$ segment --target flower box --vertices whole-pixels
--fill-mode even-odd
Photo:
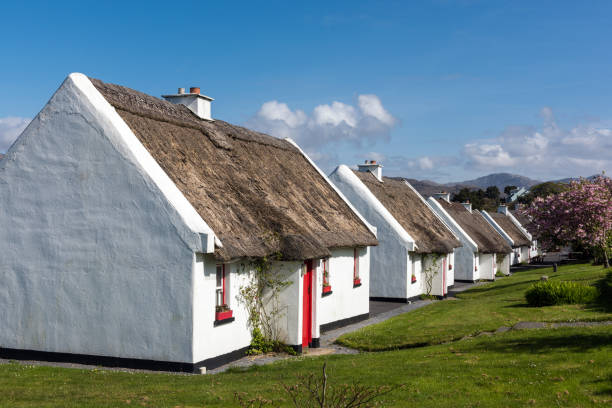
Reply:
[[[323,294],[330,293],[332,288],[330,287],[332,286],[326,285],[328,286],[323,286]]]
[[[447,269],[452,270],[453,268],[452,264],[449,264],[449,268]]]
[[[360,278],[355,278],[354,281],[354,287],[356,287],[361,286],[361,282]]]
[[[220,311],[215,313],[215,320],[220,321],[232,318],[233,316],[233,311],[231,310],[227,310],[225,311]]]
[[[412,275],[411,279],[411,283],[413,283],[413,284],[417,282],[417,280],[416,276]]]

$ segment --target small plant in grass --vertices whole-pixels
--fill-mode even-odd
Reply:
[[[495,277],[503,277],[505,276],[502,272],[498,270],[495,275]]]
[[[529,305],[534,307],[568,304],[584,304],[594,302],[598,296],[598,291],[596,287],[588,286],[573,282],[561,281],[543,281],[535,283],[525,294],[525,297]]]
[[[362,408],[380,406],[381,402],[376,400],[381,396],[402,386],[370,386],[357,383],[337,385],[331,385],[328,380],[327,368],[324,362],[321,376],[312,373],[306,376],[302,375],[298,377],[299,381],[294,385],[281,385],[288,395],[292,406],[296,408],[309,408],[313,407],[328,408]],[[250,398],[244,393],[235,393],[235,399],[241,407],[252,408],[257,408],[273,404],[273,401],[260,397]]]

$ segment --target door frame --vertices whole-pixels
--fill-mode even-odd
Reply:
[[[314,265],[313,260],[309,260],[305,261],[305,270],[303,278],[302,309],[302,347],[309,347],[312,345],[313,331],[312,327],[313,325],[313,320],[314,278],[313,274]]]

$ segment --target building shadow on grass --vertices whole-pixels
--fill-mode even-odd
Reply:
[[[564,330],[560,329],[542,329],[540,330],[534,330],[532,334],[518,338],[500,336],[496,338],[494,342],[486,342],[476,347],[480,347],[484,350],[502,353],[512,353],[523,352],[535,354],[543,354],[556,349],[565,349],[572,352],[587,352],[590,350],[612,345],[612,331],[603,332],[571,334]],[[541,330],[546,330],[548,335],[542,336]]]
[[[505,284],[500,284],[492,286],[487,285],[479,286],[472,288],[467,291],[461,293],[463,294],[470,295],[479,294],[498,291],[503,292],[504,290],[512,287],[529,285],[529,284],[537,282],[539,280],[535,279],[532,281],[523,281]]]

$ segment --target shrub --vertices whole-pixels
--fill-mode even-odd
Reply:
[[[598,282],[597,286],[599,290],[599,299],[601,303],[609,307],[612,307],[612,272],[608,272],[607,275]]]
[[[525,297],[529,305],[534,307],[567,304],[575,304],[592,303],[598,298],[598,291],[596,287],[582,285],[574,282],[562,281],[542,281],[536,283],[525,293]]]

